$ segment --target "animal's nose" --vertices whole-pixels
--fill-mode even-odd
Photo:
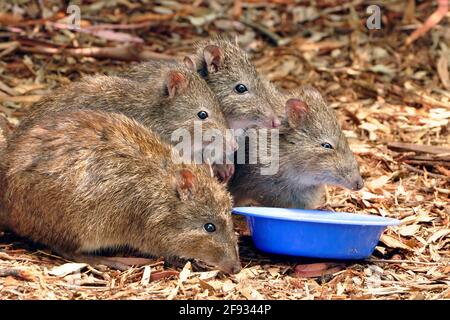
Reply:
[[[281,125],[281,121],[276,117],[272,119],[272,128],[277,128]]]
[[[363,181],[362,177],[359,176],[356,181],[354,185],[354,190],[360,190],[362,189],[364,185],[364,181]]]
[[[231,273],[234,274],[238,273],[241,269],[241,267],[238,263],[237,265],[233,266],[231,270]]]
[[[220,269],[225,272],[229,274],[234,274],[238,273],[241,269],[241,266],[239,261],[228,261],[227,263],[221,264]]]

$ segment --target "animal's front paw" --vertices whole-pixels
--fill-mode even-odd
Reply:
[[[227,183],[231,178],[234,174],[235,169],[234,164],[214,164],[213,167],[214,175],[221,181],[225,183]]]

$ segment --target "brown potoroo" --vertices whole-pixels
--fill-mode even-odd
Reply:
[[[196,44],[196,50],[193,60],[199,73],[206,81],[217,97],[231,128],[236,129],[243,129],[254,126],[272,128],[280,126],[280,121],[275,112],[277,106],[274,105],[274,93],[267,80],[260,75],[246,53],[237,43],[221,37],[215,37]]]
[[[304,87],[292,93],[279,96],[280,101],[285,101],[285,117],[279,131],[279,170],[273,175],[262,175],[260,170],[268,164],[236,164],[236,172],[230,183],[230,189],[237,207],[250,204],[263,206],[305,208],[313,208],[319,205],[324,193],[324,185],[336,185],[359,191],[363,186],[363,181],[360,175],[358,164],[339,125],[334,111],[328,107],[320,93],[312,87]],[[252,150],[247,143],[247,154]],[[270,142],[267,151],[270,155]]]
[[[5,225],[18,234],[47,245],[64,256],[89,262],[111,264],[102,260],[98,260],[85,254],[104,248],[132,247],[143,253],[155,256],[197,258],[232,274],[240,269],[236,238],[231,217],[231,197],[223,185],[212,176],[210,167],[206,165],[177,164],[177,157],[172,146],[163,142],[158,136],[139,123],[120,114],[84,110],[58,114],[37,120],[19,135],[9,139],[8,145],[0,156],[3,168],[0,172],[0,200],[6,210],[0,212],[0,224]]]
[[[278,94],[266,79],[260,75],[244,50],[235,42],[219,37],[215,37],[208,40],[197,43],[195,54],[184,59],[185,64],[191,69],[196,70],[206,81],[218,99],[222,110],[229,124],[231,129],[246,129],[252,127],[260,127],[275,128],[280,125],[280,121],[274,110],[281,106],[276,106]],[[135,66],[118,75],[141,83],[153,80],[161,68],[166,68],[175,62],[159,61],[150,61]],[[234,165],[214,165],[215,170],[222,180],[227,181],[234,172]]]
[[[254,126],[271,128],[280,126],[280,121],[275,113],[274,96],[275,92],[265,79],[260,75],[244,50],[235,42],[219,37],[215,37],[208,40],[197,43],[195,54],[184,58],[184,63],[191,69],[196,70],[206,81],[218,99],[222,110],[232,129],[244,129]],[[161,68],[165,68],[175,62],[161,61],[150,61],[139,64],[120,74],[122,76],[140,82],[152,81]]]
[[[179,141],[171,141],[173,132],[178,129],[185,129],[190,133],[191,141],[194,142],[194,122],[201,123],[201,132],[205,132],[209,129],[215,129],[221,132],[227,140],[224,144],[223,155],[212,153],[211,161],[223,162],[223,156],[227,153],[232,153],[236,147],[234,138],[223,134],[228,126],[217,100],[203,79],[195,72],[181,64],[170,64],[161,67],[153,73],[151,78],[141,82],[115,76],[96,76],[86,77],[54,92],[36,103],[23,119],[13,135],[19,135],[33,124],[38,118],[53,116],[56,112],[83,109],[87,109],[121,113],[136,120],[160,135],[167,142],[178,143]],[[207,140],[197,144],[192,143],[194,153],[202,153],[210,144]]]

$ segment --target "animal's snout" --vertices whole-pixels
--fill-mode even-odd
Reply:
[[[353,187],[352,189],[356,191],[359,190],[361,190],[364,186],[364,182],[361,176],[358,176],[353,183]]]
[[[231,264],[226,264],[223,266],[222,266],[221,270],[229,274],[234,274],[238,273],[241,269],[241,267],[240,263],[233,263]]]
[[[241,270],[241,266],[239,258],[238,252],[236,252],[236,257],[234,258],[230,257],[221,261],[218,265],[219,268],[223,271],[229,274],[235,274],[237,273]]]
[[[240,265],[236,265],[232,267],[231,273],[234,274],[238,273],[241,269],[241,266]]]
[[[281,126],[281,122],[277,116],[273,115],[266,115],[263,122],[260,122],[259,126],[260,125],[261,125],[266,128],[273,129],[277,128]]]
[[[277,128],[281,125],[281,121],[276,117],[274,117],[271,121],[271,127],[273,128]]]

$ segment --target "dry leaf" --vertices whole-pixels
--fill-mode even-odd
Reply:
[[[137,266],[146,265],[150,264],[154,262],[154,260],[145,258],[133,257],[113,257],[114,261],[118,262],[123,264],[133,266],[131,265]]]
[[[235,279],[236,278],[238,282],[245,281],[246,279],[250,279],[255,277],[258,273],[257,272],[254,268],[243,268],[245,269],[241,269],[239,273],[235,275]]]
[[[79,272],[88,265],[85,263],[67,263],[62,265],[53,268],[53,269],[48,272],[48,274],[59,277],[64,277],[70,274],[74,273]]]
[[[250,286],[239,286],[239,292],[248,300],[264,300],[264,297],[255,289]]]
[[[223,286],[223,281],[217,280],[211,280],[207,282],[208,284],[209,285],[213,287],[215,293],[216,292],[220,292],[222,290]],[[203,279],[202,281],[204,281]]]
[[[438,231],[428,238],[427,243],[433,243],[437,241],[438,239],[447,235],[450,234],[450,229],[442,229]]]
[[[399,240],[385,234],[383,234],[380,239],[380,241],[384,243],[387,246],[391,248],[396,248],[408,250],[412,250],[412,248],[411,248]]]
[[[447,57],[449,53],[446,54],[442,53],[437,62],[437,71],[440,79],[442,83],[447,90],[450,90],[450,83],[449,74],[448,67],[449,69],[448,63],[448,59]]]
[[[447,21],[442,21],[409,49],[403,47],[404,37],[428,18],[442,1],[406,1],[386,1],[383,22],[389,25],[411,25],[399,33],[378,32],[373,42],[368,32],[344,32],[350,28],[364,27],[367,7],[360,0],[348,1],[251,0],[227,1],[138,1],[120,0],[120,8],[105,1],[80,2],[82,17],[80,26],[90,32],[97,32],[97,37],[80,32],[51,28],[51,22],[71,23],[65,6],[53,1],[12,1],[0,15],[4,28],[0,45],[0,116],[16,126],[39,97],[88,75],[122,73],[130,66],[122,60],[172,59],[195,53],[194,43],[207,39],[209,34],[239,33],[238,41],[264,77],[270,78],[278,88],[288,91],[309,83],[317,87],[336,114],[357,158],[366,187],[357,192],[327,186],[326,209],[365,214],[376,214],[401,220],[402,225],[389,229],[370,261],[349,263],[329,281],[297,277],[291,259],[264,254],[255,248],[251,240],[245,218],[239,226],[241,259],[246,270],[240,275],[230,275],[215,271],[199,272],[183,271],[181,282],[177,277],[183,266],[175,271],[160,264],[121,271],[105,268],[85,268],[61,278],[49,275],[48,271],[61,264],[60,260],[39,251],[29,250],[29,246],[8,232],[0,231],[0,300],[19,299],[211,299],[267,298],[276,299],[449,299],[448,274],[450,209],[448,205],[449,189],[449,151],[448,130],[450,118],[449,55],[446,41]],[[334,272],[333,266],[320,266],[298,267],[297,271],[304,276]],[[143,45],[121,44],[116,41],[140,41],[137,37],[144,39]],[[241,19],[249,20],[252,24],[242,24]],[[33,282],[24,282],[27,275]]]
[[[42,97],[42,95],[35,95],[15,96],[4,96],[0,95],[0,102],[5,102],[10,101],[8,102],[25,103],[33,103],[39,101]]]
[[[210,292],[215,292],[215,288],[207,282],[201,279],[198,279],[198,281],[200,285],[200,287],[204,290],[208,290]]]
[[[32,273],[26,270],[15,269],[9,269],[3,268],[5,269],[0,268],[0,277],[13,277],[20,280],[30,281],[34,281],[36,279],[35,278]]]
[[[223,284],[222,289],[223,292],[227,293],[235,289],[236,285],[230,280],[226,280]]]
[[[186,281],[190,275],[191,273],[192,267],[190,262],[188,261],[185,265],[182,271],[180,272],[179,277],[179,282],[181,283]]]
[[[205,280],[209,280],[215,278],[219,272],[218,270],[212,270],[214,271],[200,272],[199,280],[200,279]]]
[[[386,175],[385,175],[372,180],[371,180],[365,183],[365,186],[370,190],[373,192],[375,192],[382,188],[390,179],[390,176]]]
[[[149,284],[151,277],[151,267],[149,266],[145,266],[144,269],[143,275],[141,281],[141,285],[145,286]]]
[[[19,15],[15,15],[1,12],[0,15],[0,24],[5,25],[13,25],[22,21],[23,17]]]
[[[407,226],[403,226],[399,227],[399,231],[398,229],[400,235],[403,236],[407,237],[408,236],[412,236],[418,232],[420,228],[420,225],[409,225]]]
[[[279,275],[280,269],[281,268],[274,267],[270,267],[272,268],[268,268],[267,270],[273,278],[274,277],[275,277]]]
[[[9,276],[2,282],[4,287],[16,287],[16,288],[20,286],[21,284],[21,282],[16,279],[16,278],[12,276]]]
[[[300,277],[320,277],[329,274],[333,274],[345,268],[345,264],[333,263],[314,263],[312,264],[300,264],[295,267],[295,274]]]
[[[172,270],[166,270],[168,271],[152,272],[150,277],[150,281],[156,281],[174,276],[179,276],[180,273],[178,271]]]

